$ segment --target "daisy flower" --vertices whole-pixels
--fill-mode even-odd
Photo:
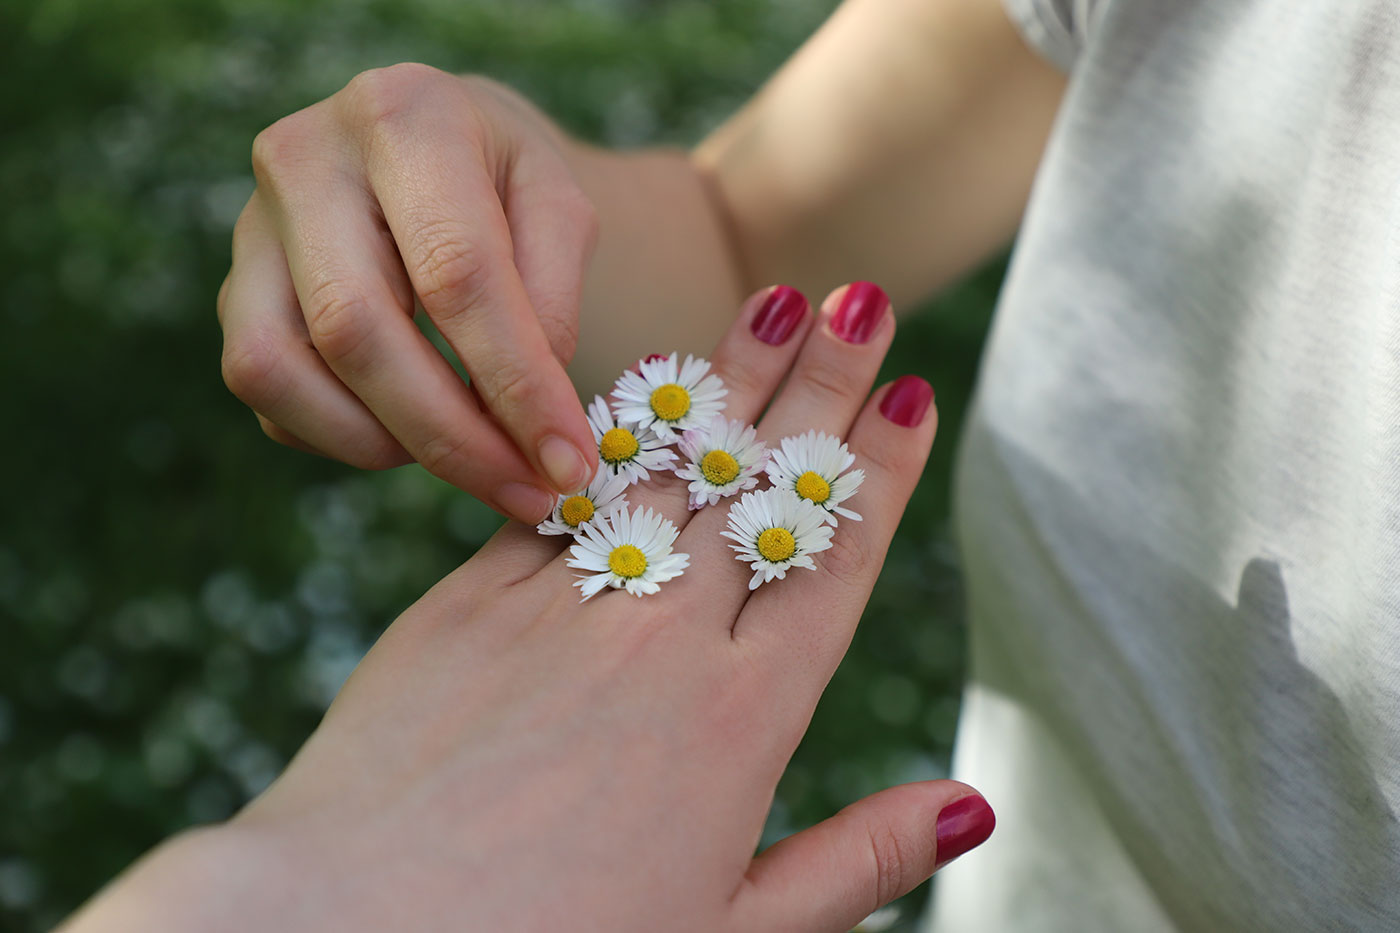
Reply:
[[[729,546],[737,552],[736,559],[749,563],[755,572],[749,583],[750,591],[773,579],[783,579],[788,569],[794,567],[816,569],[811,555],[830,548],[834,529],[826,523],[826,513],[819,507],[786,489],[776,487],[757,492],[746,492],[728,511],[728,529],[721,534],[738,543]]]
[[[677,353],[659,359],[652,357],[640,362],[636,371],[625,372],[618,380],[613,391],[613,410],[620,423],[651,429],[666,443],[673,443],[680,433],[705,424],[724,409],[723,397],[728,393],[720,377],[709,373],[710,365],[706,360],[687,355],[684,364],[678,364]]]
[[[651,471],[669,467],[676,458],[676,453],[650,430],[638,428],[630,429],[618,426],[602,396],[595,396],[595,400],[588,408],[588,418],[598,449],[601,466],[616,476],[626,476],[629,485],[649,478]]]
[[[550,535],[575,534],[588,522],[608,517],[627,506],[626,490],[630,484],[626,476],[614,475],[600,463],[593,479],[585,489],[570,496],[558,496],[554,509],[548,518],[536,526],[539,533]]]
[[[581,526],[581,533],[569,550],[568,567],[589,571],[573,584],[581,587],[584,602],[605,588],[624,589],[637,597],[657,593],[660,584],[681,575],[689,563],[689,554],[671,552],[678,533],[674,524],[649,508],[640,507],[630,512],[625,509]]]
[[[840,506],[842,502],[854,495],[864,480],[863,470],[846,471],[854,463],[855,457],[839,439],[818,431],[809,431],[804,434],[782,439],[779,449],[773,450],[766,469],[768,477],[774,487],[790,490],[821,507],[829,524],[837,524],[836,514],[859,522],[861,515]]]
[[[680,440],[679,448],[687,463],[675,473],[680,479],[689,480],[690,509],[694,510],[717,503],[720,499],[754,487],[768,460],[767,446],[757,439],[755,428],[717,414],[708,425],[687,431]]]

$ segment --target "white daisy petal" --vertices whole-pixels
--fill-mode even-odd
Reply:
[[[592,522],[611,515],[627,506],[626,490],[630,484],[626,476],[614,474],[600,463],[593,478],[586,488],[570,496],[557,496],[555,506],[549,517],[537,525],[538,533],[551,535],[578,534]]]
[[[721,499],[755,487],[759,481],[759,475],[767,465],[768,453],[766,445],[757,439],[755,429],[749,425],[717,415],[707,424],[684,433],[678,446],[686,463],[675,471],[678,477],[689,482],[689,508],[693,510],[715,504]]]
[[[720,533],[736,543],[729,546],[736,552],[736,559],[748,563],[755,572],[748,585],[751,590],[772,579],[783,579],[789,568],[816,569],[810,555],[830,548],[834,528],[826,523],[822,509],[788,489],[774,487],[758,492],[747,492],[728,509],[728,528]]]
[[[725,409],[723,398],[727,393],[720,378],[709,372],[710,364],[704,359],[689,356],[679,365],[677,353],[668,357],[642,361],[635,372],[630,370],[618,379],[612,393],[612,410],[619,423],[634,429],[649,429],[667,444],[676,441],[681,433],[706,424]]]
[[[678,533],[674,524],[649,508],[640,507],[633,511],[623,508],[584,524],[570,549],[566,562],[569,567],[586,571],[573,585],[581,587],[582,602],[606,588],[623,589],[636,596],[658,593],[661,584],[681,575],[689,563],[689,555],[671,551]]]
[[[600,465],[607,474],[624,478],[629,485],[650,478],[650,472],[669,468],[676,458],[675,452],[668,447],[669,441],[661,439],[651,429],[621,427],[601,396],[596,396],[587,409],[588,421],[598,448]]]
[[[803,434],[783,439],[777,449],[772,450],[766,470],[773,487],[790,490],[800,497],[818,506],[826,523],[836,525],[838,515],[857,521],[862,520],[859,514],[841,505],[856,493],[865,478],[863,470],[849,470],[856,458],[838,438],[821,432],[809,431]]]

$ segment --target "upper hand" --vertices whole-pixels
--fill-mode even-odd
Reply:
[[[563,367],[573,354],[583,274],[597,235],[593,207],[569,173],[552,127],[518,96],[485,79],[456,77],[421,65],[401,65],[364,73],[331,98],[282,119],[261,133],[252,146],[257,188],[235,226],[232,268],[219,294],[225,380],[276,440],[364,467],[381,468],[414,461],[514,518],[536,522],[553,502],[549,487],[568,493],[587,483],[595,451],[583,411]],[[416,297],[472,378],[468,388],[412,321]]]
[[[884,790],[753,857],[774,789],[855,629],[902,511],[926,461],[937,424],[928,386],[915,379],[884,387],[866,399],[895,327],[887,305],[876,292],[863,344],[840,338],[838,290],[815,321],[805,312],[778,347],[757,339],[752,328],[766,294],[751,299],[712,359],[729,389],[727,416],[753,422],[768,442],[813,428],[844,436],[867,476],[855,503],[865,520],[842,521],[814,571],[797,570],[750,593],[749,573],[721,535],[729,503],[688,513],[686,486],[673,478],[630,487],[631,507],[650,505],[683,527],[674,548],[690,555],[690,568],[646,599],[609,589],[582,605],[559,540],[513,523],[399,618],[366,657],[285,775],[227,826],[174,844],[143,896],[95,905],[90,917],[152,929],[152,904],[187,903],[173,929],[548,930],[845,931],[990,832],[985,805],[965,784],[936,780]]]

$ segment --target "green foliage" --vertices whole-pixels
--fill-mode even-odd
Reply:
[[[45,0],[0,5],[0,58],[7,74],[0,153],[0,306],[5,328],[0,354],[7,436],[0,529],[0,928],[44,930],[155,841],[191,823],[223,818],[267,783],[309,732],[346,673],[394,615],[481,544],[498,524],[485,508],[413,467],[373,476],[276,447],[220,382],[213,298],[228,264],[229,228],[251,189],[248,144],[261,127],[336,90],[358,70],[406,59],[491,74],[518,86],[577,133],[609,144],[693,140],[745,98],[829,10],[822,0],[347,0],[330,3]],[[942,439],[855,641],[781,787],[768,836],[805,826],[880,785],[945,773],[963,669],[960,590],[946,523],[950,459],[999,271],[991,268],[938,301],[936,312],[905,324],[888,372],[919,372],[935,383],[943,414]]]

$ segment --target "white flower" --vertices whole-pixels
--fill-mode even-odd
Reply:
[[[720,377],[709,373],[710,365],[706,360],[689,356],[679,366],[677,353],[665,357],[640,361],[638,372],[627,371],[619,378],[612,393],[614,412],[621,424],[651,429],[668,444],[674,442],[680,433],[705,424],[724,410],[723,398],[727,392]]]
[[[595,396],[595,400],[588,408],[588,419],[598,446],[600,464],[614,475],[625,476],[630,484],[649,478],[650,471],[668,468],[676,458],[675,452],[668,447],[666,442],[656,436],[652,431],[640,428],[631,430],[618,426],[602,396]]]
[[[627,506],[626,490],[630,484],[626,476],[615,475],[600,463],[595,475],[586,489],[569,496],[559,495],[551,515],[537,526],[538,533],[550,535],[577,534],[581,526],[593,521],[608,517]]]
[[[737,543],[729,546],[737,552],[736,559],[749,563],[755,572],[749,583],[750,591],[773,579],[783,579],[790,567],[816,568],[811,555],[830,548],[833,528],[825,523],[825,511],[789,490],[775,487],[758,492],[747,492],[729,508],[728,529],[721,533]]]
[[[717,503],[720,499],[754,487],[768,459],[767,445],[757,439],[755,428],[717,414],[708,425],[687,431],[680,440],[679,449],[688,462],[675,472],[682,480],[689,480],[690,509],[694,510]]]
[[[767,468],[767,475],[773,486],[790,490],[820,506],[824,511],[827,523],[837,524],[836,514],[857,521],[862,520],[859,514],[841,507],[841,503],[853,496],[864,480],[863,470],[845,471],[854,463],[855,457],[839,439],[818,431],[809,431],[804,434],[782,439],[779,449],[772,451]]]
[[[689,554],[671,552],[678,533],[674,524],[649,508],[640,507],[630,512],[625,509],[582,526],[566,562],[569,567],[589,571],[573,584],[582,588],[583,602],[607,587],[621,589],[638,596],[657,593],[660,584],[681,575],[689,562]]]

